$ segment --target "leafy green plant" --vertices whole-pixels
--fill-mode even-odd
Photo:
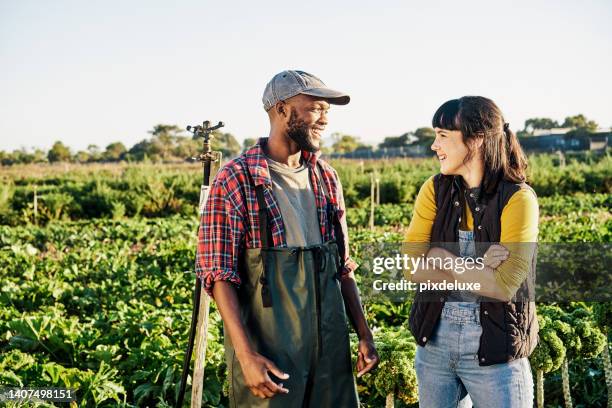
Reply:
[[[76,386],[85,406],[173,406],[177,395],[191,308],[199,190],[200,166],[134,164],[111,166],[77,166],[68,171],[45,168],[22,171],[2,169],[3,185],[0,189],[0,345],[0,383],[18,386]],[[610,322],[609,302],[603,306],[579,304],[539,308],[541,326],[540,343],[529,361],[546,387],[547,402],[558,405],[563,403],[562,385],[565,378],[575,403],[595,406],[605,400],[604,371],[611,390],[612,371],[606,361],[608,346],[602,348],[603,366],[594,357],[600,351],[598,329],[607,332]],[[553,156],[531,156],[532,184],[540,196],[540,242],[609,242],[612,228],[610,156],[569,158],[565,167],[560,167]],[[341,177],[348,206],[351,252],[359,264],[367,260],[372,244],[402,243],[412,213],[414,196],[424,181],[438,170],[438,163],[428,159],[366,162],[362,165],[347,161],[333,162]],[[412,364],[414,341],[403,325],[409,313],[410,303],[366,302],[365,310],[384,361],[378,371],[357,380],[363,406],[380,407],[387,402],[402,406],[414,404],[416,393]],[[227,380],[223,351],[222,324],[212,305],[203,405],[207,407],[227,406],[227,395],[222,392]],[[373,171],[380,175],[381,204],[375,208],[375,229],[366,228],[369,218],[370,175]],[[32,225],[34,184],[39,195],[38,226]],[[361,283],[363,271],[357,270],[356,278]]]
[[[381,405],[383,399],[386,408],[394,408],[396,398],[403,404],[415,404],[418,400],[418,391],[416,375],[414,367],[414,359],[416,351],[416,343],[406,327],[401,326],[396,328],[381,329],[374,333],[376,346],[380,359],[379,367],[371,374],[367,374],[357,380],[358,388],[367,387],[369,396],[368,403]],[[356,349],[357,337],[352,335],[352,348]]]

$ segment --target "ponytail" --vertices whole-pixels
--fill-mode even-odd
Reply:
[[[526,170],[528,166],[526,157],[515,133],[510,128],[508,123],[504,123],[503,128],[503,132],[505,136],[506,146],[506,157],[507,159],[504,167],[504,175],[507,180],[516,183],[527,182],[526,174]]]

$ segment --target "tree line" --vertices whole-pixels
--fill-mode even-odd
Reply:
[[[148,132],[151,136],[138,142],[128,149],[122,142],[112,142],[103,149],[96,145],[91,144],[84,150],[73,152],[70,148],[60,141],[56,141],[48,151],[37,149],[30,151],[23,148],[11,152],[0,151],[0,163],[4,165],[55,162],[92,163],[117,162],[121,161],[134,162],[172,162],[183,161],[197,154],[202,148],[202,141],[186,135],[184,130],[175,125],[157,124],[152,130]],[[229,133],[214,131],[213,149],[222,152],[224,157],[232,157],[239,153],[242,147],[233,135]]]
[[[10,152],[0,151],[0,164],[5,166],[16,164],[68,162],[83,163],[117,162],[121,161],[134,162],[172,162],[183,161],[201,151],[201,141],[186,135],[183,129],[175,125],[158,124],[148,133],[152,136],[139,142],[128,149],[122,142],[113,142],[103,149],[91,143],[86,149],[74,152],[61,141],[56,141],[48,151],[38,148],[31,150],[23,148]],[[357,151],[408,146],[429,146],[434,142],[435,134],[431,127],[422,127],[398,136],[387,136],[376,146],[363,143],[359,137],[336,132],[332,134],[331,146],[322,146],[323,153],[349,153]],[[566,117],[562,123],[550,118],[530,118],[525,121],[523,129],[516,132],[519,137],[532,137],[537,130],[557,128],[572,128],[575,134],[594,133],[599,126],[596,122],[587,118],[582,114]],[[256,138],[246,138],[241,145],[231,133],[214,131],[213,149],[222,152],[224,157],[234,157],[246,148],[256,143]]]
[[[361,141],[359,137],[340,133],[336,133],[332,134],[333,143],[327,153],[350,153],[358,151],[411,146],[430,146],[433,142],[435,138],[435,133],[433,129],[429,127],[422,127],[413,131],[407,132],[398,136],[389,136],[384,138],[383,141],[375,146],[366,144]],[[566,117],[563,122],[559,122],[550,118],[540,117],[527,119],[524,124],[523,128],[515,132],[519,138],[529,137],[533,137],[538,130],[548,130],[556,128],[573,128],[568,134],[577,136],[596,132],[599,126],[596,122],[587,118],[582,114]]]

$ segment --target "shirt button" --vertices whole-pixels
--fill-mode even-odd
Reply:
[[[468,195],[472,198],[475,196],[473,195],[475,194],[471,193]]]
[[[477,229],[480,230],[482,230],[482,225],[478,225]]]
[[[480,211],[480,207],[476,207],[475,210],[475,211],[479,212],[477,211]]]
[[[484,356],[483,358],[480,359],[481,362],[484,362],[485,360]]]
[[[427,340],[426,336],[425,338],[424,336],[422,339],[422,342],[426,342]]]
[[[488,311],[486,309],[484,312],[485,315],[488,315]]]
[[[460,205],[459,201],[455,201],[454,204],[454,205],[458,207]]]
[[[444,302],[445,300],[442,296],[440,299],[440,302]]]

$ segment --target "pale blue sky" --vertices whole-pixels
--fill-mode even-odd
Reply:
[[[353,99],[348,106],[332,107],[327,135],[338,130],[372,142],[429,124],[434,110],[444,101],[467,94],[488,96],[499,104],[514,129],[521,128],[527,117],[546,116],[561,120],[569,114],[583,113],[604,126],[612,126],[612,1],[365,1],[250,2],[196,1],[58,1],[0,0],[0,151],[33,146],[49,148],[55,140],[62,140],[74,149],[84,149],[90,142],[103,147],[117,139],[129,146],[148,136],[147,131],[159,122],[183,126],[207,119],[226,121],[226,129],[240,139],[267,135],[269,121],[261,105],[261,93],[272,75],[285,68],[306,70],[322,78],[328,86],[348,92]]]

